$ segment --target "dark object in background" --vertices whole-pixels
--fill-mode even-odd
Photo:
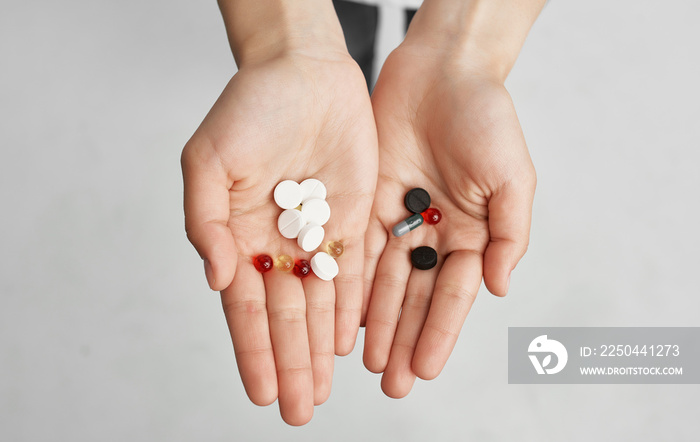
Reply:
[[[378,6],[357,3],[341,0],[332,0],[343,31],[349,53],[360,67],[366,79],[368,90],[372,90],[375,50],[379,13]],[[406,30],[417,10],[406,10]]]

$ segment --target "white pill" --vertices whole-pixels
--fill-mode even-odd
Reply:
[[[292,209],[298,206],[301,202],[302,198],[302,194],[300,185],[294,181],[290,180],[286,180],[279,183],[274,190],[274,199],[276,204],[283,209]]]
[[[324,225],[329,220],[331,212],[328,204],[324,199],[310,199],[303,203],[301,211],[306,221],[310,223],[314,223],[320,225]]]
[[[310,252],[319,247],[323,240],[325,233],[324,229],[319,225],[313,223],[309,223],[300,230],[297,240],[298,245],[306,252]]]
[[[336,277],[339,271],[339,268],[337,263],[331,256],[324,252],[319,252],[313,256],[310,262],[314,274],[324,281],[329,281]]]
[[[325,200],[327,194],[327,190],[325,186],[322,182],[318,180],[313,178],[309,178],[301,182],[300,185],[302,193],[302,203],[307,200],[316,198],[320,199]]]
[[[291,209],[287,209],[281,213],[278,219],[278,229],[283,236],[290,239],[297,238],[301,230],[307,223],[302,214],[299,210]]]

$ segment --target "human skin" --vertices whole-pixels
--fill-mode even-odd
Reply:
[[[369,97],[361,70],[348,54],[341,29],[330,1],[312,0],[285,1],[223,0],[219,2],[238,70],[182,152],[186,228],[188,237],[203,259],[207,281],[212,289],[220,292],[241,378],[250,400],[257,405],[268,405],[277,400],[282,418],[291,425],[303,425],[312,418],[314,405],[322,404],[330,394],[334,356],[348,354],[354,346],[361,319],[364,238],[377,177],[377,136]],[[257,254],[284,255],[310,260],[312,253],[304,253],[293,240],[282,238],[275,223],[281,211],[271,197],[275,185],[286,178],[299,182],[312,176],[326,184],[332,215],[325,227],[325,240],[341,240],[346,248],[339,260],[340,274],[332,281],[326,282],[312,276],[303,279],[275,270],[258,274],[251,261]]]
[[[448,358],[483,277],[489,291],[502,297],[507,291],[511,272],[527,248],[535,175],[512,103],[503,83],[543,2],[427,0],[416,16],[404,43],[386,60],[371,104],[359,68],[348,56],[333,9],[326,0],[272,1],[220,0],[221,7],[238,70],[182,153],[187,235],[203,259],[209,286],[220,292],[242,380],[251,401],[262,406],[278,400],[282,419],[295,426],[310,421],[314,405],[326,401],[330,392],[334,355],[351,352],[360,323],[367,323],[364,363],[373,372],[383,372],[382,389],[392,398],[408,395],[416,376],[429,380],[438,375]],[[275,223],[279,210],[272,201],[272,188],[283,179],[301,180],[315,176],[326,184],[333,213],[325,238],[342,240],[346,247],[337,279],[327,283],[312,277],[301,280],[274,270],[263,275],[254,270],[252,259],[260,253],[308,258],[293,241],[280,238]],[[444,218],[438,226],[424,226],[402,238],[390,237],[391,226],[407,216],[401,202],[408,188],[426,187]],[[408,252],[419,245],[432,245],[441,256],[437,267],[429,271],[411,271]],[[378,183],[376,118],[380,144]],[[371,206],[371,223],[364,238]]]
[[[452,351],[483,278],[488,291],[498,296],[506,296],[512,271],[527,249],[536,176],[513,104],[503,84],[531,26],[545,2],[541,0],[515,2],[504,0],[426,0],[415,16],[403,43],[387,58],[371,98],[379,136],[379,177],[366,241],[365,296],[370,301],[362,322],[366,324],[364,362],[369,371],[382,373],[382,391],[394,398],[408,395],[416,378],[433,379],[440,373]],[[430,191],[432,206],[442,211],[442,222],[433,226],[426,224],[399,238],[392,236],[391,227],[409,215],[402,203],[406,191],[417,186]],[[427,244],[438,251],[438,266],[428,271],[412,269],[409,257],[412,249]]]

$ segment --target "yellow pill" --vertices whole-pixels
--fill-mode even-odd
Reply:
[[[341,256],[344,252],[345,248],[343,244],[339,241],[333,241],[327,244],[327,253],[332,257],[336,259]]]
[[[286,272],[291,271],[294,266],[294,262],[292,257],[288,255],[280,255],[275,259],[274,264],[275,268],[281,271]]]

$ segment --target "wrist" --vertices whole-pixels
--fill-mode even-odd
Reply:
[[[258,0],[219,0],[219,4],[225,23],[229,40],[234,57],[239,68],[244,65],[258,62],[293,53],[319,58],[334,58],[347,56],[347,50],[341,28],[331,0],[269,0],[262,2]]]
[[[546,0],[528,0],[520,2],[509,0],[425,0],[412,22],[405,39],[401,46],[408,51],[420,51],[451,65],[487,76],[496,81],[503,83],[515,62],[529,30],[544,4]]]

